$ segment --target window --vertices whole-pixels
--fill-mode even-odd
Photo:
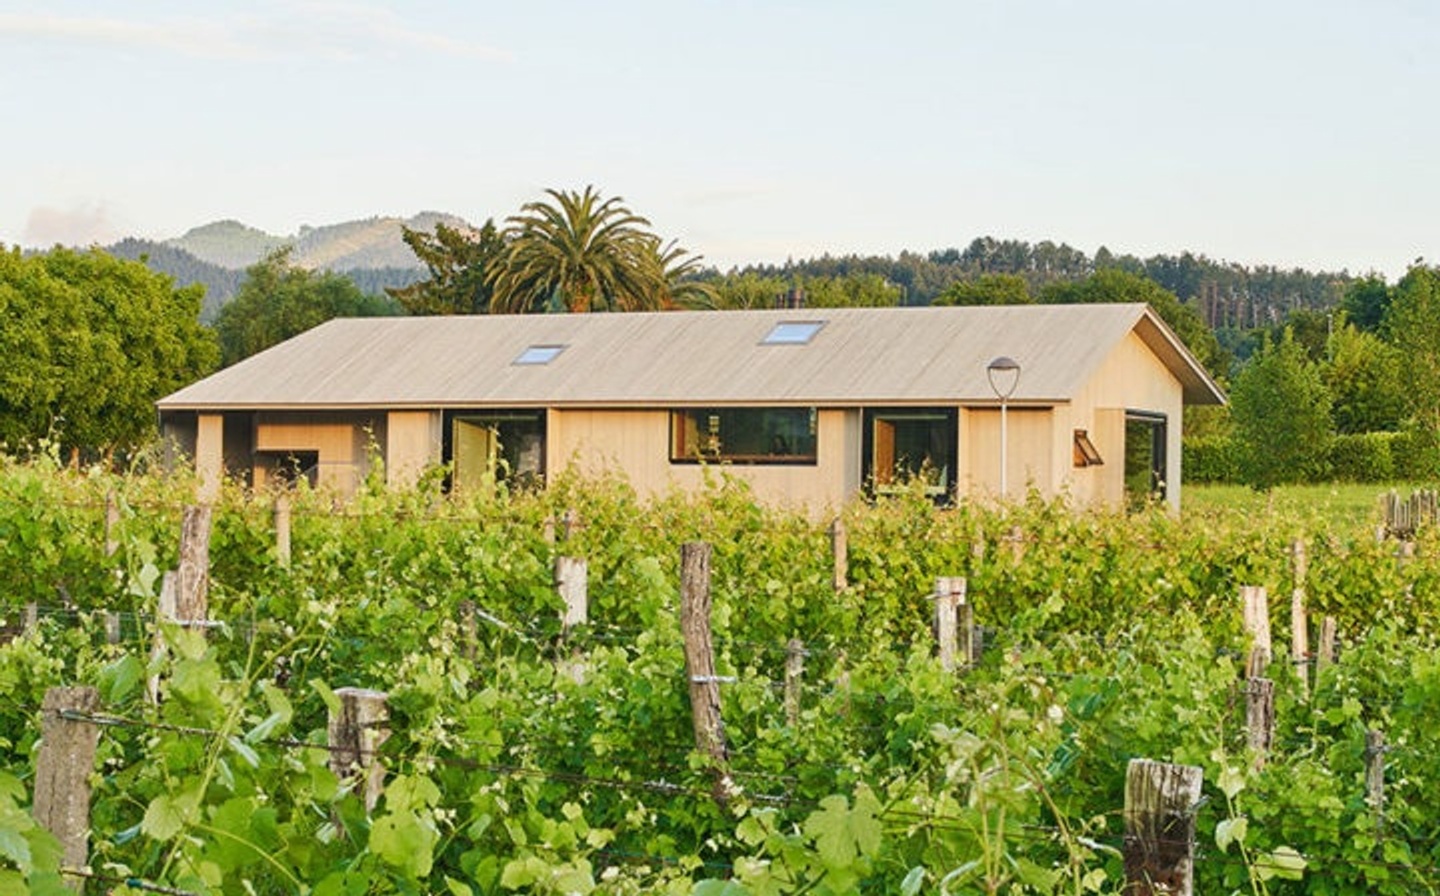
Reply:
[[[671,461],[676,463],[710,461],[746,464],[814,464],[816,460],[816,435],[817,413],[814,408],[709,408],[672,411],[671,419]]]
[[[799,345],[808,344],[825,324],[825,321],[783,321],[776,324],[761,342],[766,345]]]
[[[566,345],[533,345],[526,348],[512,363],[516,365],[544,365],[549,363],[565,350]]]
[[[902,492],[918,481],[926,494],[940,501],[948,499],[955,486],[958,422],[955,408],[868,408],[864,413],[863,475],[876,494]]]
[[[1087,430],[1077,428],[1074,432],[1073,445],[1073,465],[1078,468],[1103,465],[1104,461],[1088,435]]]
[[[1153,501],[1166,498],[1166,460],[1167,420],[1164,414],[1139,411],[1127,411],[1126,418],[1124,482],[1127,505],[1133,508],[1140,508]]]

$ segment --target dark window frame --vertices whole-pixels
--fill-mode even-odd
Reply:
[[[673,408],[668,412],[669,430],[668,447],[669,462],[673,465],[725,464],[743,466],[817,466],[819,460],[818,409],[813,407],[769,406],[724,406],[710,407]],[[720,418],[737,414],[774,415],[804,415],[804,428],[812,449],[808,452],[797,452],[793,444],[785,452],[758,451],[742,452],[725,450]],[[695,446],[686,445],[681,421],[693,417],[705,419],[706,424],[703,430],[697,425],[697,432],[713,433],[719,448],[712,453]],[[762,425],[757,428],[763,431],[774,428]]]

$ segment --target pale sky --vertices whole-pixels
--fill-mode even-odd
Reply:
[[[1188,250],[1239,263],[1399,275],[1417,257],[1440,262],[1440,9],[1433,0],[1190,0],[1023,0],[746,2],[742,0],[429,2],[0,0],[0,244],[104,243],[128,234],[161,240],[224,217],[280,234],[356,218],[434,210],[498,222],[549,187],[617,193],[659,232],[720,267],[839,253],[884,254],[958,247],[983,234],[1145,255]]]

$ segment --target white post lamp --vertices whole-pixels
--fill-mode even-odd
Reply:
[[[1008,498],[1008,485],[1007,476],[1008,456],[1007,405],[1017,386],[1021,371],[1021,364],[1007,356],[998,356],[987,365],[987,376],[992,389],[1000,400],[1001,406],[1000,479],[1001,500]]]

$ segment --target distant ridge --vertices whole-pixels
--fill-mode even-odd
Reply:
[[[437,222],[468,231],[472,226],[457,216],[426,210],[411,217],[381,216],[315,227],[302,225],[297,234],[286,236],[274,235],[234,220],[220,220],[191,229],[182,236],[164,241],[165,245],[186,251],[198,259],[224,268],[243,270],[282,246],[293,246],[292,261],[301,267],[336,271],[396,268],[421,269],[422,265],[402,239],[403,227],[432,232]]]

